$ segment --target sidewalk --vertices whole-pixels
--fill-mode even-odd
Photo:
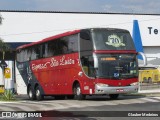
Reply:
[[[147,93],[145,94],[150,93],[160,93],[160,84],[154,84],[146,83],[148,84],[145,83],[140,85],[138,93],[145,93],[143,94]]]
[[[160,93],[160,87],[159,89],[157,88],[158,89],[154,89],[144,90],[139,90],[138,93],[147,93],[145,94],[150,93]]]

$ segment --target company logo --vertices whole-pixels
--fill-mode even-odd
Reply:
[[[108,45],[110,45],[116,47],[125,46],[125,43],[124,45],[123,40],[120,40],[122,39],[115,34],[112,35],[108,36],[108,42],[105,43]]]

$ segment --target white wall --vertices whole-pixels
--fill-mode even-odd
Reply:
[[[133,20],[138,20],[142,37],[142,41],[144,46],[160,46],[160,16],[156,15],[135,15],[113,14],[89,14],[57,13],[47,13],[15,12],[1,12],[2,17],[4,18],[3,23],[0,27],[0,34],[1,38],[3,38],[5,42],[34,42],[50,36],[70,30],[78,29],[78,28],[99,27],[108,27],[121,28],[128,29],[131,33],[132,35]],[[154,30],[152,29],[157,29],[159,33],[158,34],[154,34]],[[153,27],[149,31],[148,27]],[[148,33],[151,32],[151,34]]]

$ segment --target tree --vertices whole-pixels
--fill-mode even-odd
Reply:
[[[4,59],[5,53],[5,52],[10,50],[9,46],[5,43],[4,42],[0,37],[0,52],[2,52],[3,56],[2,55],[2,59]],[[3,18],[0,13],[0,26],[2,23]]]
[[[2,19],[3,19],[0,13],[0,24],[2,24]]]
[[[10,49],[8,45],[0,38],[0,52],[1,54],[0,55],[2,55],[2,57],[0,61],[0,65],[2,69],[2,77],[3,75],[2,80],[3,86],[5,83],[4,78],[5,80],[4,75],[4,70],[6,66],[7,65],[3,63],[5,63],[5,52],[9,51]],[[2,23],[3,18],[2,17],[0,13],[0,26]]]

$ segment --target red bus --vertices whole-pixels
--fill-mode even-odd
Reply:
[[[24,45],[17,48],[16,64],[20,74],[24,81],[27,87],[27,91],[28,95],[31,100],[37,99],[38,100],[42,100],[46,96],[52,96],[63,99],[66,95],[69,98],[74,98],[80,100],[85,99],[86,95],[109,95],[113,99],[118,98],[119,94],[138,92],[138,70],[137,53],[131,36],[129,31],[121,29],[107,28],[90,28],[88,29],[82,29],[71,31],[44,39],[40,41]]]

